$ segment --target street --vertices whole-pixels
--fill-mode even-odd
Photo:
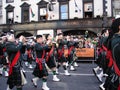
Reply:
[[[78,63],[79,65],[80,66],[75,68],[78,70],[74,71],[70,71],[71,75],[72,76],[65,76],[63,73],[63,69],[61,66],[59,72],[61,73],[57,76],[62,80],[59,82],[54,82],[52,81],[52,77],[51,73],[48,77],[48,85],[50,89],[51,90],[99,90],[99,85],[100,83],[94,75],[92,71],[92,68],[97,66],[93,63],[81,63],[83,62]],[[23,88],[23,90],[41,90],[42,83],[41,79],[39,80],[37,84],[38,84],[38,86],[36,89],[33,85],[31,81],[31,80],[34,76],[32,74],[32,70],[28,69],[25,69],[27,78],[27,82],[28,82]],[[6,78],[2,76],[1,78],[0,76],[0,90],[6,90],[7,85],[6,84],[7,78]],[[16,90],[16,88],[12,89],[15,90]]]

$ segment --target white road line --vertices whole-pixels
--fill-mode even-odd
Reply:
[[[78,73],[69,73],[73,76],[94,76],[94,74],[90,74]],[[28,70],[24,72],[32,73],[33,71]],[[64,73],[59,73],[60,75],[64,75]],[[49,72],[49,74],[52,74],[52,72]]]

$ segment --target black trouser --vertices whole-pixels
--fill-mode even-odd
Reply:
[[[119,85],[119,77],[115,74],[113,70],[110,70],[112,71],[108,71],[110,72],[107,78],[106,77],[105,85],[104,83],[105,90],[117,90],[117,89]]]

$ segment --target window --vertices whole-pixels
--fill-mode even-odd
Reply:
[[[30,17],[29,13],[29,9],[30,5],[27,3],[25,2],[20,6],[22,11],[20,12],[22,12],[21,15],[21,21],[22,23],[27,22],[31,21],[30,20],[29,17]]]
[[[23,22],[29,22],[29,10],[23,10]]]
[[[10,5],[9,5],[5,8],[6,10],[6,23],[9,24],[15,23],[14,22],[14,7]]]
[[[120,9],[115,9],[115,16],[116,18],[120,18]]]
[[[86,3],[84,3],[84,17],[87,18],[92,18],[93,16],[93,4],[90,2]]]
[[[6,0],[6,3],[10,3],[14,2],[14,0]]]
[[[48,2],[47,2],[43,0],[41,0],[38,4],[37,2],[38,8],[38,21],[43,21],[48,19],[48,15],[47,8]]]
[[[62,4],[60,7],[60,19],[68,19],[68,4]]]
[[[40,16],[45,16],[47,12],[46,8],[40,8]]]
[[[9,23],[13,23],[14,13],[13,11],[9,11],[7,14],[8,20]]]
[[[40,8],[40,20],[46,20],[47,10],[46,8]]]

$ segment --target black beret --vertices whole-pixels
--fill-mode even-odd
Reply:
[[[101,35],[105,33],[108,29],[106,28],[102,30]]]
[[[42,35],[36,35],[36,39],[41,38],[42,38]]]
[[[62,31],[61,33],[56,34],[59,36],[59,35],[63,35]]]

